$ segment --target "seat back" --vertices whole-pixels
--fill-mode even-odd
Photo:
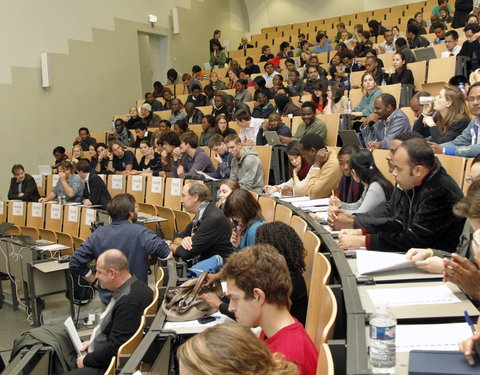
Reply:
[[[55,243],[57,243],[57,236],[55,231],[49,229],[45,229],[39,228],[39,233],[40,239],[48,241]]]
[[[81,210],[81,216],[79,226],[79,237],[83,239],[87,239],[91,233],[91,222],[99,220],[98,219],[98,215],[97,210],[91,208],[83,207]]]
[[[173,211],[175,215],[176,229],[177,233],[183,232],[187,226],[191,222],[191,218],[189,214],[187,212],[178,210],[173,210]]]
[[[71,235],[72,236],[78,236],[79,232],[79,228],[81,213],[80,207],[76,206],[66,205],[64,206],[63,225],[63,232]]]
[[[175,214],[170,208],[166,207],[156,206],[158,216],[167,219],[167,221],[160,222],[159,224],[162,230],[163,235],[165,239],[169,240],[173,240],[175,233],[176,228],[175,221]]]
[[[277,204],[275,209],[275,213],[274,220],[276,221],[280,221],[288,225],[290,225],[291,220],[292,216],[292,211],[288,207],[284,206],[281,204]]]
[[[392,95],[396,99],[397,105],[400,103],[401,93],[402,84],[400,83],[396,84],[393,84],[379,87],[379,88],[383,93],[387,93]]]
[[[266,222],[269,223],[274,221],[275,214],[275,210],[276,202],[272,199],[264,196],[260,196],[258,200],[259,204],[261,208],[262,215],[263,215]]]
[[[320,345],[319,350],[318,364],[317,366],[316,375],[334,375],[334,364],[331,352],[328,344],[324,343]]]
[[[392,173],[390,173],[388,165],[386,158],[390,151],[388,150],[376,149],[374,150],[373,151],[373,155],[375,163],[375,164],[382,174],[393,184],[395,184],[395,179]]]
[[[266,146],[255,146],[256,151],[260,160],[263,172],[264,182],[265,185],[267,185],[269,180],[270,169],[272,153],[272,146],[268,145],[264,145]]]
[[[445,77],[453,77],[456,73],[456,56],[450,56],[452,57],[438,58],[429,60],[429,66],[428,70],[427,83],[436,82],[441,82],[445,80]]]
[[[47,204],[45,207],[46,212],[45,229],[61,232],[62,230],[63,214],[63,210],[62,205],[54,203],[52,204]]]
[[[21,235],[26,235],[31,236],[34,240],[38,240],[39,238],[39,231],[37,228],[28,226],[20,226],[20,229]]]
[[[73,242],[73,249],[74,251],[78,249],[79,249],[82,244],[84,240],[83,239],[76,236],[72,236]]]
[[[7,210],[6,206],[7,206],[5,201],[0,201],[0,222],[6,222],[7,214]]]
[[[412,72],[414,78],[414,82],[416,89],[421,88],[423,83],[425,83],[426,75],[427,62],[425,61],[417,61],[419,62],[409,63],[408,66],[408,70],[409,68]]]
[[[44,228],[45,222],[45,206],[43,203],[35,202],[28,202],[27,205],[27,212],[26,225],[32,227],[40,228]]]
[[[468,191],[468,189],[471,184],[471,181],[469,184],[469,182],[471,178],[471,174],[470,169],[471,171],[472,161],[475,159],[468,159],[465,170],[463,183],[462,188],[464,195],[466,195]]]
[[[296,232],[299,236],[299,237],[303,239],[307,228],[307,223],[301,217],[294,215],[291,219],[290,225]]]
[[[126,176],[124,175],[115,175],[111,174],[113,175],[108,175],[107,184],[107,189],[110,194],[112,198],[117,195],[126,193]]]
[[[465,172],[466,159],[456,156],[439,154],[435,156],[437,156],[440,162],[445,169],[448,174],[453,178],[461,189],[463,183]]]
[[[317,348],[318,350],[322,344],[333,337],[335,319],[337,314],[337,305],[335,297],[331,289],[328,285],[320,285],[315,289],[315,293],[310,293],[307,311],[307,315],[305,329]]]
[[[25,226],[26,222],[26,203],[22,201],[9,201],[7,205],[8,207],[8,222],[19,226]]]
[[[127,177],[127,193],[131,194],[135,199],[137,203],[143,203],[145,200],[145,186],[146,178],[145,176],[137,175],[132,175]]]
[[[339,126],[340,116],[339,112],[334,114],[325,114],[317,115],[316,117],[320,118],[326,124],[328,131],[327,129],[327,134],[326,145],[329,146],[335,146],[337,145],[337,141]]]
[[[66,233],[58,232],[56,232],[57,239],[57,243],[68,247],[70,249],[62,250],[61,253],[63,255],[72,255],[73,253],[74,247],[73,240],[72,236]]]
[[[165,178],[158,176],[147,176],[146,189],[145,203],[152,204],[156,206],[163,206]]]
[[[301,237],[303,242],[304,247],[307,252],[305,261],[306,265],[306,269],[303,274],[306,284],[308,293],[311,288],[312,274],[315,260],[318,262],[323,261],[323,265],[325,262],[329,265],[328,261],[323,255],[319,253],[321,242],[319,238],[316,234],[311,231],[306,231],[304,237]],[[321,257],[317,257],[317,253],[321,255]],[[321,267],[324,268],[324,266]]]
[[[111,360],[109,365],[104,374],[105,375],[115,375],[116,365],[116,358],[114,355]]]
[[[123,367],[123,363],[126,358],[134,352],[140,343],[143,337],[143,330],[145,323],[145,317],[142,315],[139,327],[132,337],[126,342],[118,348],[117,361],[117,368]]]
[[[164,201],[164,206],[169,208],[173,210],[181,210],[181,193],[183,184],[183,180],[179,178],[166,178],[165,196]]]

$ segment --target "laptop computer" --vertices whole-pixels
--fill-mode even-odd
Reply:
[[[283,144],[281,143],[277,132],[273,131],[264,131],[264,136],[266,139],[268,144],[272,146],[272,147],[275,146]]]
[[[437,58],[433,47],[427,47],[423,48],[415,49],[412,51],[416,54],[417,61],[428,61],[432,59],[436,59]]]
[[[357,132],[354,130],[339,130],[339,135],[341,139],[344,146],[347,145],[355,145],[359,147],[359,148],[363,148],[365,147],[362,143]]]

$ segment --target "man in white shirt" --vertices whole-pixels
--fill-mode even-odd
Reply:
[[[445,57],[456,56],[459,52],[461,50],[461,46],[458,45],[458,40],[459,36],[457,31],[453,30],[450,30],[446,32],[445,37],[445,44],[447,48],[447,50],[441,53],[441,58]]]
[[[391,30],[387,31],[386,31],[384,35],[385,41],[379,45],[379,50],[380,48],[381,53],[390,52],[396,52],[395,47],[394,38],[393,34]]]
[[[265,119],[259,118],[252,118],[250,114],[245,110],[240,110],[235,113],[235,118],[239,127],[241,128],[239,136],[241,141],[243,145],[255,145],[256,143],[257,134]]]
[[[268,62],[264,64],[264,69],[266,73],[263,76],[266,82],[266,84],[273,84],[273,78],[274,76],[279,74],[278,72],[274,70],[274,66],[272,63]]]

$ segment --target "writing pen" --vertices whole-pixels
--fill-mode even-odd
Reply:
[[[473,335],[477,334],[476,333],[476,330],[474,325],[466,309],[464,312],[465,319],[468,325],[469,325]],[[480,354],[480,342],[479,342],[475,340],[474,341],[475,352],[478,354]]]

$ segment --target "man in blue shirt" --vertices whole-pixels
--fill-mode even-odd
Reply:
[[[314,54],[328,52],[332,51],[332,46],[327,37],[325,33],[318,33],[316,37],[317,45],[313,48],[312,53],[316,53]]]
[[[121,194],[114,197],[107,207],[108,212],[112,220],[111,224],[98,229],[90,235],[74,253],[70,261],[70,269],[73,274],[82,276],[91,283],[95,283],[95,277],[89,266],[91,261],[98,258],[103,252],[109,249],[118,249],[124,253],[128,260],[130,273],[147,284],[147,278],[148,260],[149,256],[155,256],[163,259],[170,257],[170,249],[166,242],[152,231],[140,225],[135,224],[138,212],[138,207],[133,196],[129,194]],[[99,285],[100,298],[103,303],[108,304],[111,298],[111,292],[104,289]]]

